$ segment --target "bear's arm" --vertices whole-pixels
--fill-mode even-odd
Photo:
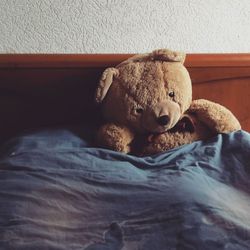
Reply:
[[[240,123],[230,110],[219,104],[203,99],[197,99],[199,100],[194,100],[191,104],[189,111],[194,113],[198,116],[199,120],[206,124],[211,130],[217,133],[227,133],[241,129]]]
[[[142,156],[150,155],[160,153],[179,146],[190,143],[198,139],[199,139],[195,133],[183,132],[185,133],[176,132],[172,133],[168,132],[164,133],[161,133],[163,134],[153,136],[152,141],[148,142],[142,149],[139,155]]]
[[[97,137],[97,144],[102,147],[116,151],[125,153],[129,153],[131,150],[131,144],[134,138],[134,135],[132,131],[128,128],[124,126],[120,126],[112,123],[109,123],[104,125],[98,130]]]

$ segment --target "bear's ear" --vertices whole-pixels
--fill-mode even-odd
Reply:
[[[160,61],[175,62],[179,62],[183,64],[185,60],[186,54],[182,52],[173,51],[168,49],[159,49],[149,53],[145,54],[141,54],[135,55],[120,63],[117,67],[119,67],[132,62],[136,62],[155,61]]]
[[[185,60],[186,54],[182,52],[173,51],[166,49],[161,49],[153,51],[150,55],[153,61],[154,60],[159,60],[173,62],[181,62],[183,64]]]
[[[95,99],[97,103],[101,103],[105,97],[113,81],[113,78],[118,76],[119,74],[119,73],[118,69],[114,68],[107,68],[103,73],[99,82],[99,84],[96,91]]]

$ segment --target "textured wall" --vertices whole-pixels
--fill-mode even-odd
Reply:
[[[129,0],[0,0],[0,53],[20,53],[24,52],[33,53],[113,53],[128,53],[149,51],[155,48],[165,47],[192,52],[250,52],[250,0]]]

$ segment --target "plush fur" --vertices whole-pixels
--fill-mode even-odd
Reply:
[[[148,54],[138,55],[134,56],[123,62],[114,68],[109,68],[104,71],[100,80],[96,93],[96,102],[102,105],[103,115],[107,122],[99,130],[97,136],[97,141],[99,146],[126,153],[132,153],[140,155],[145,155],[157,153],[200,139],[206,139],[218,133],[225,133],[240,129],[240,124],[233,114],[226,108],[218,104],[203,99],[192,101],[192,89],[190,76],[183,64],[185,59],[185,54],[164,49],[160,49]]]

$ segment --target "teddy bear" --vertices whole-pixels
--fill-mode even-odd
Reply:
[[[97,133],[97,140],[98,146],[125,153],[129,153],[142,156],[159,153],[172,148],[201,139],[205,140],[219,133],[226,133],[241,129],[240,123],[230,110],[219,104],[207,100],[201,99],[192,101],[192,85],[190,76],[184,65],[185,57],[185,53],[164,49],[160,49],[149,53],[136,55],[126,60],[115,67],[107,68],[102,75],[95,94],[95,100],[101,107],[106,123],[100,127]]]

